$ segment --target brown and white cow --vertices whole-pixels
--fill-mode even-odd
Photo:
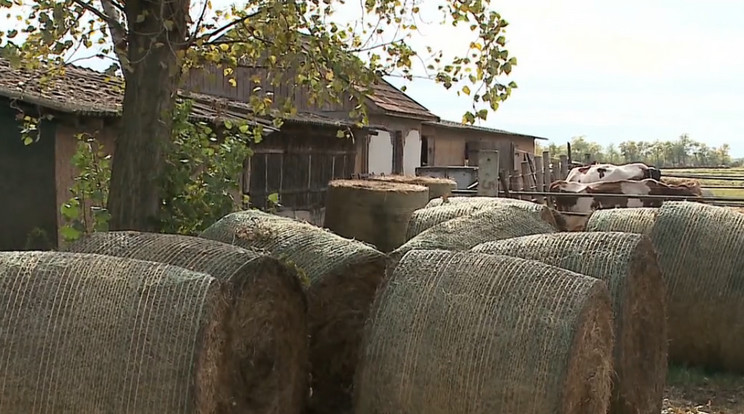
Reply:
[[[590,213],[596,209],[639,207],[660,207],[664,199],[642,199],[631,197],[635,195],[653,195],[686,196],[691,197],[697,202],[700,196],[699,189],[691,188],[684,185],[675,186],[666,184],[653,179],[645,179],[641,180],[623,180],[608,182],[582,183],[570,182],[563,180],[553,182],[550,187],[551,192],[563,193],[567,195],[554,195],[555,207],[557,211],[577,213]],[[571,194],[608,194],[627,195],[627,197],[604,197],[600,195],[590,197],[586,196],[571,196]]]
[[[575,167],[570,170],[565,181],[569,182],[584,183],[607,182],[616,182],[624,180],[641,180],[650,178],[657,180],[661,180],[661,172],[655,168],[642,163],[631,163],[622,165],[604,164],[595,163],[590,165]]]

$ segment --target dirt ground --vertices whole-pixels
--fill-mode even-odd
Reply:
[[[689,413],[712,414],[744,414],[744,375],[739,375],[715,373],[707,373],[699,370],[671,367],[669,373],[667,381],[668,385],[664,397],[663,414],[685,414]]]

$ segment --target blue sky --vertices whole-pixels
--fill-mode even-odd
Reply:
[[[577,134],[604,144],[632,140],[674,139],[683,133],[713,146],[730,143],[733,156],[744,156],[744,139],[739,138],[744,128],[744,23],[744,0],[674,0],[607,2],[592,0],[502,0],[493,2],[494,6],[510,24],[507,29],[508,49],[519,61],[508,80],[515,80],[519,86],[497,112],[490,114],[484,125],[545,137],[561,144]],[[409,95],[443,118],[458,120],[470,106],[470,101],[427,80],[417,79],[411,82],[393,78],[391,82],[398,86],[406,83]],[[467,33],[436,25],[418,24],[423,36],[415,42],[443,48],[446,53],[458,53],[469,41]],[[353,10],[358,0],[349,0],[350,4],[341,13],[342,20],[357,19],[358,13]],[[85,66],[106,67],[108,63],[85,61]],[[229,5],[231,0],[213,0],[216,7]],[[199,0],[194,0],[193,11],[198,12]],[[435,8],[436,1],[421,6]],[[0,27],[6,29],[9,22],[4,22]]]

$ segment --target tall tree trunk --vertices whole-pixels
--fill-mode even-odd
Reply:
[[[186,38],[189,0],[129,0],[124,3],[128,27],[127,50],[121,65],[126,83],[122,109],[121,127],[116,142],[113,160],[108,208],[111,215],[109,226],[111,230],[156,231],[160,197],[161,176],[163,169],[163,153],[169,144],[172,131],[172,113],[176,100],[180,69],[180,57]]]

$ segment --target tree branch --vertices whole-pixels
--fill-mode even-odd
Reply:
[[[127,33],[121,23],[121,15],[119,11],[112,0],[100,0],[104,11],[109,18],[107,21],[109,24],[109,30],[111,34],[114,46],[114,51],[120,61],[126,61],[121,59],[121,54],[126,53],[127,39]]]
[[[103,12],[94,7],[89,3],[82,0],[73,0],[74,3],[82,7],[86,10],[89,11],[105,22],[110,25],[119,25],[120,23],[114,20],[108,16]]]
[[[262,10],[260,9],[255,12],[242,17],[238,19],[234,20],[227,24],[223,26],[196,38],[195,40],[203,40],[208,43],[210,39],[248,20],[261,14]]]
[[[203,22],[209,2],[208,0],[204,0],[203,8],[202,9],[199,17],[194,27],[193,33],[191,35],[187,41],[187,44],[190,45],[195,41],[200,27]]]

